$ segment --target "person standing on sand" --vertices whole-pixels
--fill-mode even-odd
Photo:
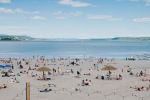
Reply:
[[[12,64],[12,69],[14,69],[14,66]]]
[[[140,76],[143,76],[143,71],[141,71],[140,74]]]
[[[111,75],[111,71],[109,69],[109,77]]]
[[[80,76],[80,72],[78,70],[77,72],[77,76]]]
[[[71,71],[72,75],[74,72],[72,68]]]
[[[96,68],[96,64],[93,64],[94,68],[95,70]]]
[[[82,81],[82,86],[86,85],[85,84],[85,81],[83,79]]]

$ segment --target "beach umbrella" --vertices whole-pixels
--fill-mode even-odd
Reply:
[[[47,72],[51,70],[50,68],[46,67],[40,67],[36,70],[42,72],[43,72],[43,79],[44,77],[44,72],[46,71]]]
[[[2,74],[8,73],[8,69],[11,69],[12,67],[12,65],[8,64],[0,64],[0,69],[3,69],[2,73],[4,73]]]
[[[116,70],[117,68],[111,65],[104,65],[104,67],[100,70]]]
[[[12,68],[12,65],[6,64],[0,64],[0,68]]]
[[[7,73],[8,69],[10,69],[12,68],[12,65],[8,64],[0,64],[0,69],[4,69]]]

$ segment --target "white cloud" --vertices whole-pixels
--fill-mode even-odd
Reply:
[[[67,17],[66,13],[65,13],[61,11],[56,11],[58,12],[54,12],[52,15],[56,17],[58,19],[65,19]]]
[[[64,19],[72,17],[78,17],[82,15],[82,13],[80,12],[69,12],[57,11],[58,12],[54,12],[52,15],[56,17],[58,19]]]
[[[145,4],[148,6],[150,6],[150,0],[144,0]]]
[[[4,8],[0,8],[0,14],[14,14],[15,12],[11,9]]]
[[[0,14],[6,14],[19,15],[27,15],[25,16],[31,19],[38,20],[45,20],[46,18],[42,16],[39,16],[39,12],[37,11],[26,11],[19,8],[14,9],[4,8],[0,8]],[[31,16],[33,17],[30,17]]]
[[[122,1],[126,1],[138,3],[142,3],[146,5],[146,6],[150,6],[150,0],[115,0],[121,2]]]
[[[133,19],[134,22],[143,23],[150,23],[150,17],[140,17],[142,18],[137,18]]]
[[[53,15],[58,16],[58,15],[62,15],[64,13],[61,11],[56,11],[58,12],[54,12]]]
[[[117,21],[122,19],[120,18],[109,15],[98,15],[94,14],[96,15],[92,14],[87,15],[80,12],[70,12],[56,11],[58,12],[54,12],[52,15],[56,17],[58,19],[63,19],[75,17],[81,17],[79,16],[85,17],[89,18],[87,19],[98,20],[112,21]]]
[[[11,0],[0,0],[0,3],[11,3]]]
[[[100,20],[113,21],[117,21],[122,19],[120,18],[114,17],[110,15],[88,15],[87,18],[90,19],[96,20]]]
[[[37,20],[46,20],[46,17],[40,16],[36,15],[38,16],[34,16],[30,18],[32,19]]]
[[[38,11],[34,11],[32,12],[23,10],[19,8],[14,9],[6,8],[0,8],[0,14],[38,14],[39,12]]]
[[[17,14],[39,14],[39,12],[37,11],[26,11],[19,8],[15,9],[14,8],[14,12]]]
[[[92,4],[85,2],[83,2],[75,0],[59,0],[59,4],[68,5],[68,6],[77,7],[87,7],[92,6]]]
[[[143,3],[147,6],[150,6],[150,0],[130,0],[128,1],[135,2],[139,2]]]
[[[132,2],[139,2],[141,0],[129,0]]]

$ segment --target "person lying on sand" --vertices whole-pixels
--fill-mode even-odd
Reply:
[[[146,87],[142,86],[137,87],[138,86],[133,87],[129,87],[135,89],[135,91],[146,91],[150,90],[150,86]]]
[[[0,84],[0,89],[7,88],[7,85],[5,84],[1,85]]]
[[[7,73],[9,72],[5,72],[2,76],[3,77],[9,77],[11,76]]]
[[[92,84],[91,85],[91,80],[85,79],[87,80],[82,80],[82,86],[91,86]]]
[[[120,73],[117,77],[116,75],[116,80],[122,80],[122,75]]]
[[[51,89],[46,88],[44,89],[39,91],[42,92],[49,92],[53,90]]]
[[[75,91],[78,92],[78,91],[81,92],[81,89],[79,88],[75,88]]]
[[[19,82],[16,78],[12,78],[7,82],[12,83],[19,83]]]
[[[88,73],[84,73],[84,75],[90,76],[92,74]]]
[[[48,84],[49,87],[56,87],[56,85],[54,84]]]

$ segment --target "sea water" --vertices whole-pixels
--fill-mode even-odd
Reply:
[[[104,40],[79,40],[75,41],[27,41],[16,41],[14,42],[10,41],[4,42],[0,42],[0,57],[25,57],[38,56],[57,57],[90,57],[88,56],[97,57],[119,57],[117,58],[124,57],[130,57],[140,55],[149,55],[150,53],[150,41],[122,41]]]

